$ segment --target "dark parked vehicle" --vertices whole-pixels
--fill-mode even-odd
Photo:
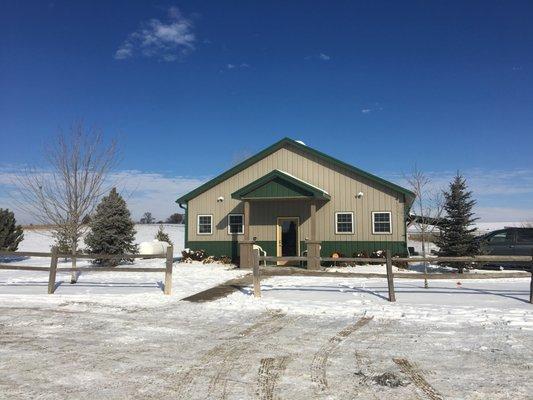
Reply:
[[[484,235],[478,238],[483,252],[490,255],[517,256],[533,256],[533,228],[506,228],[504,229],[495,231]],[[506,263],[498,263],[498,265],[486,265],[486,267],[496,267],[530,269],[532,264],[520,262],[512,263]]]

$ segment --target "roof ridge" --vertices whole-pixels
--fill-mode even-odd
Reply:
[[[291,145],[301,150],[315,155],[328,160],[349,170],[357,174],[379,183],[384,186],[403,194],[411,200],[415,198],[415,194],[411,191],[391,182],[349,164],[326,154],[307,145],[288,137],[285,137],[231,168],[186,194],[175,200],[179,204],[184,203],[195,197],[219,183],[261,160],[262,159],[287,144]]]

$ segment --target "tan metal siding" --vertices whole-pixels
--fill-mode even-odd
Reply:
[[[231,198],[230,194],[275,169],[284,171],[325,190],[331,195],[331,201],[324,203],[319,203],[317,209],[317,239],[324,241],[405,241],[403,196],[388,188],[327,161],[293,148],[282,148],[226,180],[189,201],[189,241],[214,240],[232,240],[232,235],[227,234],[227,215],[231,213],[243,213],[242,202]],[[307,202],[295,200],[285,201],[256,201],[251,203],[251,218],[250,235],[260,240],[276,240],[276,216],[299,216],[301,221],[301,240],[309,236],[309,206]],[[390,235],[372,235],[372,211],[390,211],[394,232]],[[355,234],[335,234],[334,218],[337,211],[353,211],[355,218]],[[213,235],[196,235],[197,214],[214,214]],[[360,200],[355,196],[361,191],[365,195]],[[216,202],[219,196],[225,197],[223,202]]]

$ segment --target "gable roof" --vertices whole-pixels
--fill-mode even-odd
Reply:
[[[235,199],[293,199],[314,198],[329,201],[330,195],[324,190],[291,175],[283,171],[275,169],[233,193],[231,196]]]
[[[290,138],[284,138],[261,151],[255,155],[247,159],[202,185],[177,199],[176,202],[180,204],[185,203],[211,188],[273,153],[281,148],[288,147],[293,147],[342,167],[356,174],[378,183],[395,191],[406,196],[406,202],[411,203],[415,197],[414,193],[400,186],[374,175],[332,157],[326,154]]]

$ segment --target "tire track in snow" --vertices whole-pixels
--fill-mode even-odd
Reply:
[[[369,323],[373,317],[363,317],[354,323],[347,326],[336,334],[336,335],[330,338],[327,343],[320,348],[314,355],[311,366],[311,381],[316,384],[316,392],[324,391],[328,386],[326,370],[327,363],[330,355],[340,344],[344,340],[352,333]]]
[[[401,358],[394,358],[393,361],[398,365],[400,369],[414,384],[418,388],[427,395],[428,398],[432,400],[443,400],[443,398],[425,379],[414,365],[410,363],[407,359]]]
[[[270,358],[262,358],[258,372],[258,385],[257,396],[259,400],[273,400],[275,388],[280,376],[284,371],[290,359],[287,355],[282,357]]]
[[[194,388],[195,380],[209,379],[204,375],[214,367],[217,371],[214,377],[210,379],[208,398],[214,398],[216,394],[217,385],[221,382],[219,389],[221,389],[221,398],[225,398],[227,390],[227,375],[231,366],[231,356],[233,352],[239,354],[239,349],[250,346],[247,340],[259,337],[263,335],[279,331],[283,326],[276,327],[276,322],[283,318],[286,314],[279,312],[271,312],[262,315],[259,321],[255,323],[227,341],[213,348],[205,354],[192,366],[179,373],[178,381],[176,389],[176,399],[191,399],[191,393]],[[217,359],[221,358],[222,360],[217,364]]]
[[[217,371],[210,381],[208,389],[208,398],[227,399],[228,377],[235,367],[241,365],[240,361],[250,348],[257,344],[257,339],[274,334],[282,329],[289,322],[284,318],[286,314],[277,313],[263,321],[245,330],[243,338],[234,344],[223,349],[221,353],[222,362],[218,366]]]

